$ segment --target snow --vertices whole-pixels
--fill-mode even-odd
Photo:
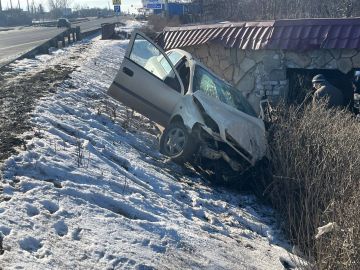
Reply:
[[[317,229],[317,233],[315,237],[315,239],[319,239],[323,235],[333,231],[337,229],[338,229],[338,227],[336,223],[337,222],[329,222],[329,223],[321,227],[318,227]]]
[[[0,203],[0,229],[2,233],[4,254],[0,256],[0,268],[7,269],[233,269],[283,269],[281,261],[295,258],[287,252],[288,246],[277,228],[273,211],[269,208],[257,203],[256,198],[250,195],[234,193],[223,188],[215,188],[195,172],[172,163],[158,152],[157,129],[149,120],[135,113],[132,118],[128,108],[106,96],[106,91],[119,68],[127,45],[127,41],[105,41],[95,38],[32,60],[21,60],[12,65],[14,72],[27,73],[49,66],[58,65],[71,57],[77,57],[76,61],[65,64],[77,66],[71,77],[55,88],[55,93],[42,98],[31,115],[31,120],[35,128],[23,136],[27,138],[26,149],[6,160],[3,167],[3,197],[8,198]]]

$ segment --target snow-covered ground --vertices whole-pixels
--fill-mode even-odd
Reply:
[[[104,41],[96,38],[44,56],[40,56],[35,60],[22,60],[13,65],[15,72],[33,72],[46,66],[61,65],[63,59],[77,59],[67,64],[78,66],[68,79],[56,88],[55,93],[41,99],[30,119],[36,128],[23,136],[27,138],[26,149],[5,161],[3,170],[4,201],[0,202],[0,237],[3,249],[0,256],[0,268],[7,269],[260,269],[284,269],[279,259],[291,260],[286,250],[286,245],[276,227],[271,209],[257,204],[254,196],[237,194],[221,188],[214,188],[195,173],[168,162],[157,150],[157,130],[149,120],[136,114],[132,117],[129,110],[105,94],[119,67],[127,45],[127,41]],[[79,57],[79,45],[83,48]]]

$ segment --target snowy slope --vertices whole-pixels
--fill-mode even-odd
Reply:
[[[55,93],[42,99],[30,117],[36,128],[24,135],[27,139],[26,149],[6,161],[3,168],[4,196],[8,199],[0,203],[0,228],[4,254],[0,255],[0,268],[7,269],[269,269],[283,269],[279,257],[289,258],[286,247],[275,227],[271,209],[258,205],[252,196],[235,194],[222,189],[213,189],[197,175],[169,162],[157,150],[157,130],[150,121],[136,114],[132,117],[129,110],[106,95],[106,91],[118,69],[128,43],[123,41],[104,41],[97,38],[56,52],[49,56],[41,56],[34,60],[22,60],[13,65],[14,70],[25,73],[53,65],[60,65],[68,59],[77,59],[69,64],[79,66],[67,81],[58,86]],[[81,46],[81,57],[77,57]]]

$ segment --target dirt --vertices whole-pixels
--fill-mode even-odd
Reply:
[[[38,100],[45,96],[55,92],[57,86],[61,84],[78,66],[71,64],[71,59],[65,59],[62,62],[58,61],[52,65],[50,64],[42,65],[35,68],[19,73],[14,72],[11,67],[7,67],[0,70],[0,165],[6,159],[16,152],[19,147],[26,148],[23,136],[24,132],[30,131],[34,128],[29,120],[29,115],[36,105]],[[79,53],[84,50],[83,46],[79,49]]]

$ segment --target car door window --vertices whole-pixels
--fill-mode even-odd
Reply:
[[[170,51],[172,52],[168,53],[168,56],[171,61],[172,62],[175,67],[179,61],[183,58],[183,57],[184,56],[179,53],[175,51]]]
[[[181,86],[169,62],[168,61],[159,49],[146,39],[137,33],[136,35],[130,55],[130,60],[131,60],[145,69],[156,77],[161,80],[176,91],[181,92]]]

